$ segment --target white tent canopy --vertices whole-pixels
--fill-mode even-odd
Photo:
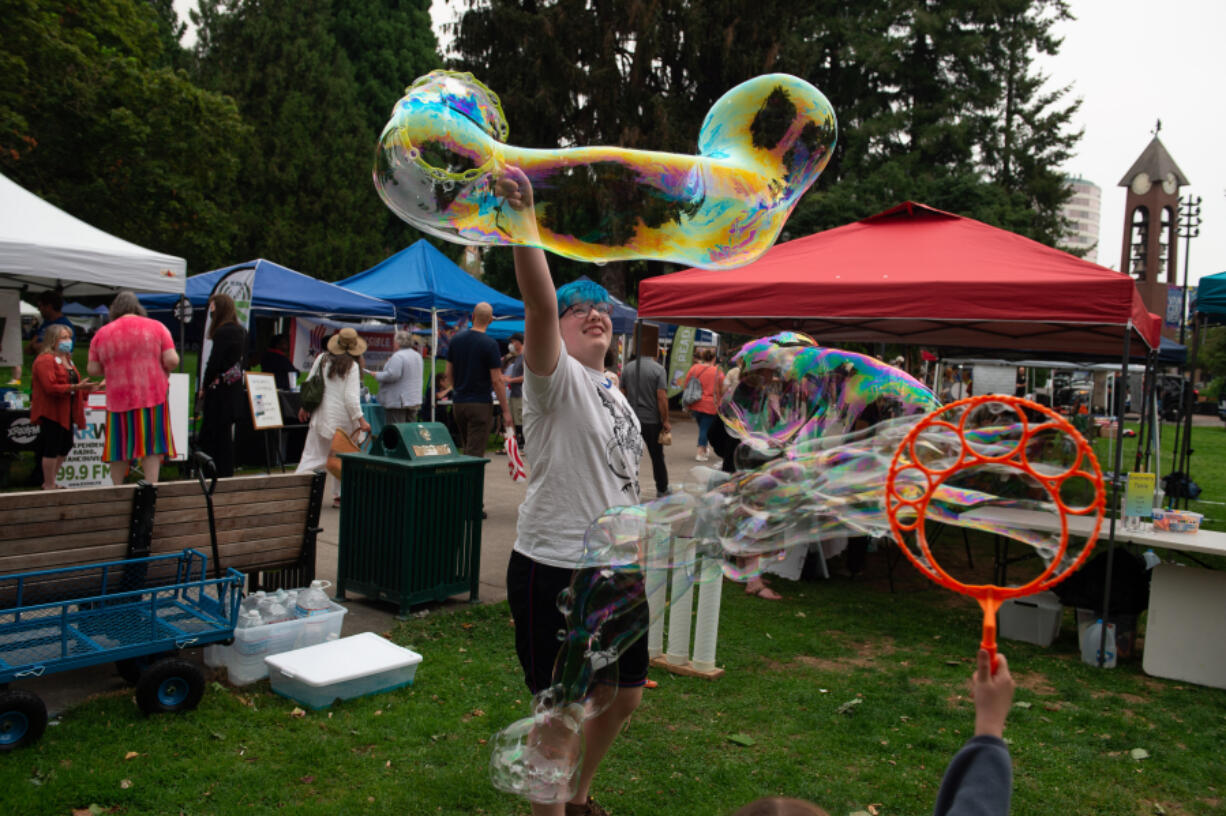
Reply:
[[[20,288],[34,290],[61,288],[73,297],[114,293],[122,289],[144,292],[183,293],[187,266],[183,259],[149,250],[111,235],[72,216],[24,189],[0,174],[0,288]]]

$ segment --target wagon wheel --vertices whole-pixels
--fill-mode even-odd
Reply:
[[[142,674],[147,668],[165,657],[173,656],[176,652],[170,651],[161,653],[130,658],[116,661],[115,666],[118,673],[129,685],[136,685]]]
[[[203,671],[197,664],[181,658],[172,657],[163,659],[149,666],[141,675],[136,688],[136,702],[144,714],[172,713],[196,709],[204,692],[205,681]]]
[[[0,752],[9,752],[34,743],[43,735],[47,722],[47,714],[45,706],[38,696],[28,691],[16,689],[0,689]]]

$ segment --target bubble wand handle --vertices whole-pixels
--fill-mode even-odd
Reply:
[[[990,659],[990,670],[992,674],[996,673],[999,662],[997,655],[997,615],[1001,602],[992,595],[978,600],[984,614],[981,645],[980,647],[988,652]]]

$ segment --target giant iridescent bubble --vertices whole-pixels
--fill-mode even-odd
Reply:
[[[509,131],[497,96],[469,74],[436,70],[414,82],[396,106],[377,149],[373,180],[382,198],[394,212],[420,230],[456,243],[476,245],[535,246],[581,261],[662,260],[709,268],[731,268],[751,262],[772,246],[791,210],[829,162],[837,134],[834,111],[822,93],[804,80],[783,73],[759,76],[733,88],[714,104],[700,129],[697,156],[603,146],[529,150],[504,143]],[[534,191],[535,207],[530,213],[514,213],[495,193],[494,184],[508,166],[523,169]]]
[[[759,464],[729,475],[696,467],[694,484],[639,506],[610,508],[590,525],[584,543],[584,564],[558,602],[567,622],[551,686],[534,696],[531,715],[502,730],[492,739],[491,776],[496,787],[542,803],[571,799],[583,758],[583,722],[603,710],[616,692],[616,659],[667,607],[652,590],[652,577],[665,571],[686,581],[750,578],[787,549],[837,534],[889,536],[892,522],[909,557],[925,575],[949,576],[932,558],[936,526],[960,527],[990,532],[1032,548],[1042,571],[1026,588],[1048,585],[1083,562],[1094,538],[1073,547],[1063,536],[1035,531],[1027,522],[1033,512],[1103,516],[1101,476],[1087,442],[1065,421],[1025,401],[1005,398],[980,404],[940,407],[931,391],[905,373],[863,355],[820,347],[805,335],[786,333],[747,344],[735,358],[720,412],[731,430],[748,443]]]

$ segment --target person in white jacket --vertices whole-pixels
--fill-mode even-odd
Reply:
[[[412,422],[416,421],[423,395],[423,358],[412,346],[410,333],[402,330],[395,333],[396,350],[387,361],[382,371],[368,371],[381,385],[377,397],[380,404],[385,408],[388,424]]]
[[[329,339],[326,350],[317,357],[308,378],[320,370],[325,385],[323,399],[314,412],[310,414],[309,429],[296,473],[310,472],[324,467],[330,452],[334,433],[338,428],[351,435],[357,429],[369,432],[371,427],[362,414],[360,398],[360,381],[361,367],[358,360],[365,351],[368,344],[351,328],[343,328]],[[339,505],[340,485],[336,483],[333,490],[334,505]],[[299,419],[305,419],[302,411]]]

